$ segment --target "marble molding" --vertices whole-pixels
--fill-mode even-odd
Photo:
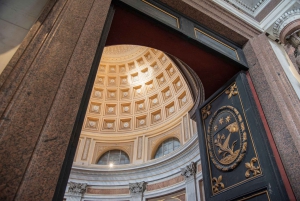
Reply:
[[[182,182],[184,181],[184,177],[180,175],[181,176],[177,176],[173,178],[159,182],[151,184],[148,184],[146,188],[147,188],[147,191],[153,191],[157,190],[161,188],[165,188]]]
[[[112,186],[116,185],[120,186],[127,186],[129,181],[133,183],[141,181],[145,181],[148,183],[148,187],[152,185],[154,181],[158,181],[162,178],[173,178],[174,175],[180,175],[181,171],[180,169],[186,167],[186,165],[191,163],[191,161],[200,161],[199,148],[196,133],[187,143],[175,150],[173,154],[153,160],[140,164],[132,164],[115,166],[112,171],[110,167],[99,169],[98,165],[81,166],[77,165],[73,165],[69,180],[70,181],[78,182],[79,181],[88,181],[88,186]],[[164,182],[159,185],[166,185]],[[176,181],[170,181],[171,183]],[[152,186],[151,188],[157,188]],[[183,178],[182,176],[179,177]]]

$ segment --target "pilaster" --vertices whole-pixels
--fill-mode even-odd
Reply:
[[[185,177],[186,187],[186,195],[187,201],[193,201],[197,200],[197,192],[196,175],[197,170],[196,169],[196,164],[193,162],[192,162],[184,168],[181,169],[181,175]]]
[[[69,182],[69,186],[68,191],[65,196],[65,198],[69,201],[69,200],[72,201],[81,201],[81,199],[83,195],[86,191],[87,184],[85,183],[81,183]]]
[[[272,138],[269,142],[273,148],[274,156],[277,149],[280,157],[281,158],[277,158],[277,164],[282,175],[283,182],[288,185],[290,183],[297,199],[300,199],[300,187],[298,184],[300,177],[298,171],[300,167],[300,157],[299,153],[300,147],[300,133],[299,129],[300,125],[300,110],[299,99],[287,77],[267,38],[263,33],[257,37],[249,41],[244,48],[245,55],[247,59],[250,68],[249,73],[263,111],[263,114],[266,119],[262,121],[266,120],[265,129],[270,131],[270,134]],[[281,161],[283,165],[280,166]],[[285,175],[285,171],[288,178]]]
[[[54,2],[50,1],[53,7],[47,10],[45,20],[41,21],[42,25],[36,29],[30,41],[26,40],[26,47],[19,57],[14,66],[10,66],[1,76],[0,89],[0,113],[1,117],[0,124],[0,156],[1,160],[0,169],[0,200],[52,200],[56,189],[61,190],[60,185],[64,186],[59,179],[61,171],[66,171],[64,160],[70,156],[71,150],[75,150],[77,142],[73,129],[75,124],[79,121],[76,117],[78,113],[85,112],[80,110],[84,93],[89,94],[85,90],[109,8],[111,1],[103,0],[58,0]]]

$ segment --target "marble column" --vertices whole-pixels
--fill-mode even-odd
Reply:
[[[131,196],[131,201],[142,201],[143,199],[143,194],[146,188],[146,182],[142,181],[142,182],[133,183],[129,183],[129,188]]]
[[[81,201],[81,199],[83,195],[86,191],[87,184],[85,183],[81,183],[69,182],[69,187],[67,192],[64,197],[68,200],[66,201]]]
[[[197,192],[196,175],[196,164],[193,162],[192,161],[189,165],[184,168],[181,169],[181,175],[185,177],[186,189],[186,197],[187,201],[196,201],[197,199]]]

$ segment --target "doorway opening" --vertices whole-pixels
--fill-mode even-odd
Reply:
[[[147,199],[159,199],[171,193],[173,197],[177,196],[180,200],[188,194],[200,193],[198,191],[187,189],[181,169],[192,163],[196,170],[195,186],[202,180],[200,157],[197,138],[197,126],[193,118],[195,109],[204,101],[204,91],[200,79],[192,75],[194,72],[180,60],[159,50],[150,47],[131,45],[116,45],[105,47],[101,58],[82,129],[74,160],[72,169],[64,198],[67,200],[76,197],[83,199],[87,198],[100,199],[134,199],[137,189],[129,187],[141,182],[144,184],[139,195]],[[74,196],[74,191],[78,186],[85,187],[85,192]],[[173,185],[178,185],[174,190]],[[163,192],[159,189],[164,187]]]
[[[128,166],[132,171],[133,166],[138,164],[142,167],[147,160],[153,168],[158,169],[157,161],[169,168],[172,164],[176,164],[175,159],[182,161],[181,167],[188,165],[194,172],[201,173],[201,167],[198,148],[196,126],[193,120],[196,107],[216,91],[234,75],[241,70],[240,65],[212,50],[203,46],[191,42],[181,35],[169,29],[141,14],[119,5],[114,5],[115,12],[105,46],[107,50],[103,50],[109,55],[110,48],[122,54],[122,48],[115,48],[125,44],[132,48],[131,57],[134,51],[141,53],[133,59],[126,59],[126,55],[123,55],[123,63],[112,57],[110,61],[99,65],[98,72],[95,81],[87,111],[90,115],[85,118],[82,129],[87,129],[86,135],[79,140],[74,162],[79,168],[73,168],[71,174],[76,172],[79,174],[68,185],[67,192],[83,187],[88,194],[102,195],[112,199],[117,195],[123,195],[122,199],[128,200],[136,195],[129,192],[139,189],[147,189],[149,199],[155,199],[168,194],[182,192],[186,195],[191,194],[200,197],[201,175],[194,181],[196,188],[191,192],[186,192],[186,184],[179,166],[168,174],[166,167],[163,175],[155,177],[151,176],[145,177],[147,171],[142,169],[140,173],[144,177],[131,177],[125,178],[123,183],[115,182],[113,187],[104,186],[100,189],[98,181],[104,177],[97,168],[97,163],[101,163],[105,157],[107,168],[101,171],[112,178],[114,170],[118,169],[119,173],[126,170],[117,167],[117,163],[121,164],[130,161]],[[86,170],[93,169],[92,177],[88,186],[79,180],[87,180],[81,171],[85,165],[89,166]],[[146,137],[145,130],[149,132],[151,125],[158,131],[154,135],[163,137],[150,140]],[[119,138],[118,134],[103,136],[106,132],[111,133],[111,131],[118,133],[127,132],[124,138]],[[147,91],[151,87],[151,79],[157,90],[148,96]],[[171,191],[156,192],[161,186],[172,187]],[[98,139],[103,141],[98,143],[90,136],[95,136],[95,130],[99,131]],[[155,68],[156,64],[162,67],[156,75]],[[138,98],[126,102],[126,96]],[[184,104],[188,105],[188,100],[194,100],[190,106],[183,106]],[[144,135],[138,135],[132,140],[133,133],[139,133]],[[147,74],[154,75],[150,80],[146,79]],[[137,83],[129,87],[128,80]],[[182,153],[191,153],[186,150],[192,150],[194,154],[185,155]],[[157,160],[151,160],[157,155],[162,155]],[[147,114],[141,111],[147,107]],[[174,122],[172,116],[179,116]],[[121,139],[122,143],[112,143]],[[177,146],[176,141],[185,146]],[[132,65],[137,70],[130,70]],[[167,97],[170,91],[171,99]],[[140,78],[143,83],[138,84]],[[163,82],[169,83],[164,86]],[[186,109],[180,111],[181,107]],[[119,117],[114,119],[113,115]],[[189,126],[178,126],[180,124]],[[126,49],[130,53],[130,48]],[[135,164],[131,165],[134,160]]]

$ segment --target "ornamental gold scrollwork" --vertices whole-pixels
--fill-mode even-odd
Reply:
[[[224,184],[220,181],[222,181],[222,176],[221,174],[218,178],[218,179],[215,177],[213,177],[212,182],[214,182],[214,185],[212,187],[214,193],[215,193],[219,192],[219,188],[225,189],[223,188],[225,187]]]
[[[254,164],[255,163],[259,160],[255,157],[251,159],[250,163],[245,163],[245,168],[246,166],[247,170],[245,174],[245,177],[247,178],[251,177],[250,176],[251,171],[253,174],[253,176],[255,176],[262,173],[261,172],[261,171],[259,166],[255,167]]]
[[[245,155],[247,148],[247,136],[246,129],[244,124],[243,119],[237,109],[231,106],[223,106],[215,112],[210,120],[208,127],[207,146],[211,160],[217,169],[224,171],[228,171],[236,168]]]
[[[211,114],[210,109],[211,109],[211,105],[209,104],[205,106],[202,110],[202,118],[205,119]]]
[[[236,83],[231,86],[229,86],[231,87],[224,92],[228,95],[228,99],[229,99],[233,96],[234,96],[238,94]]]

